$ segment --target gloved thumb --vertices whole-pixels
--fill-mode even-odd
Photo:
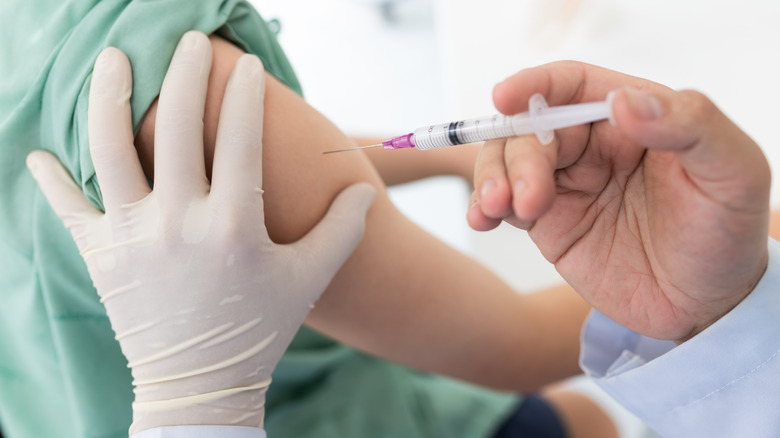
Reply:
[[[358,245],[363,237],[365,226],[365,217],[377,194],[376,189],[368,183],[356,183],[342,190],[332,203],[326,215],[308,234],[298,241],[292,244],[300,258],[307,260],[305,264],[312,268],[316,267],[322,275],[328,276],[328,282],[341,267]]]
[[[50,205],[66,226],[71,232],[81,252],[86,249],[86,229],[91,219],[96,219],[102,216],[102,212],[98,211],[86,198],[67,171],[56,157],[49,152],[38,150],[30,153],[26,160],[26,164]]]

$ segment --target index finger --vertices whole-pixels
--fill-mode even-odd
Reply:
[[[519,71],[494,87],[493,97],[496,108],[503,113],[512,114],[527,110],[530,97],[536,93],[541,93],[551,106],[565,105],[606,100],[610,91],[627,86],[639,89],[668,89],[662,85],[643,79],[588,64],[571,61],[561,61]],[[556,130],[559,147],[556,168],[567,167],[580,159],[586,148],[594,138],[599,136],[598,124],[588,124]]]
[[[212,195],[221,196],[231,195],[246,200],[245,195],[255,196],[262,187],[262,146],[265,80],[264,66],[257,56],[245,54],[238,60],[225,90],[219,122],[212,177]]]
[[[549,105],[553,106],[605,100],[609,91],[626,86],[640,89],[659,85],[650,81],[635,77],[592,65],[571,61],[560,61],[522,70],[494,86],[493,95],[494,104],[499,111],[509,115],[528,110],[528,101],[533,94],[540,93],[545,97]]]
[[[207,193],[208,189],[208,181],[206,177],[203,141],[203,120],[207,88],[212,56],[211,45],[206,35],[196,31],[188,31],[181,39],[175,51],[164,79],[159,98],[155,127],[155,148],[154,153],[155,173],[155,190],[163,196],[176,198],[185,194]]]

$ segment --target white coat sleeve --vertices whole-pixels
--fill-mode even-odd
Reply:
[[[130,436],[130,438],[266,438],[266,434],[264,430],[259,428],[239,426],[164,426],[145,430]]]
[[[659,341],[644,337],[619,325],[597,311],[593,311],[586,321],[582,336],[580,364],[585,372],[608,393],[664,437],[725,437],[748,436],[756,438],[780,436],[780,417],[777,410],[780,405],[780,283],[780,243],[769,239],[769,266],[753,292],[728,314],[693,338],[678,346],[669,341]]]

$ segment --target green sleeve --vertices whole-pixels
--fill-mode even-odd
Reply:
[[[52,129],[44,131],[44,143],[55,147],[55,153],[64,161],[91,201],[98,205],[102,205],[88,148],[86,119],[88,98],[92,67],[100,51],[109,46],[117,47],[127,55],[132,65],[134,82],[131,100],[134,127],[136,131],[147,109],[158,94],[170,60],[180,37],[189,30],[198,30],[206,34],[218,33],[248,52],[260,57],[268,71],[300,94],[300,86],[273,33],[251,5],[241,0],[205,1],[177,0],[122,2],[116,1],[97,1],[62,42],[52,61],[43,94],[42,118],[52,120]],[[62,116],[71,113],[71,119]]]

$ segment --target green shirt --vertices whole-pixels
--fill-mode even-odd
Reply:
[[[0,321],[0,423],[7,437],[127,437],[133,399],[130,374],[75,244],[36,186],[24,165],[26,154],[35,149],[48,149],[57,155],[92,202],[102,205],[87,142],[87,105],[92,66],[99,52],[107,46],[117,47],[127,54],[133,67],[134,83],[132,102],[134,128],[158,93],[176,44],[183,33],[193,29],[209,34],[216,32],[262,59],[266,69],[299,94],[300,87],[274,35],[246,0],[21,0],[0,2],[0,79]],[[491,392],[445,378],[424,374],[359,353],[303,328],[277,368],[268,397],[266,428],[271,438],[349,437],[486,437],[517,400],[513,395]]]

